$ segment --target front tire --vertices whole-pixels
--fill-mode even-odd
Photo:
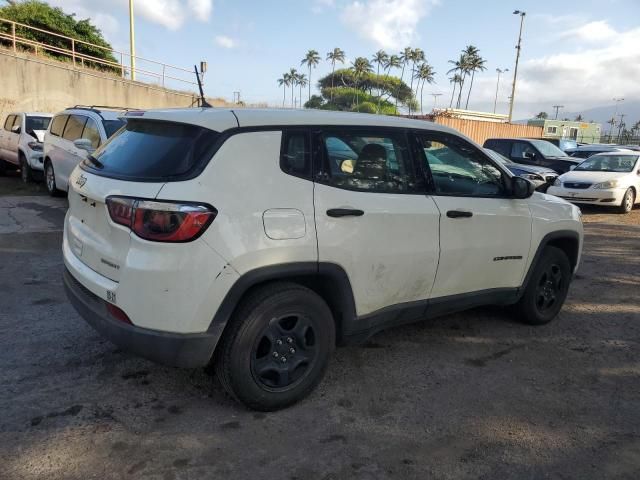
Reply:
[[[631,212],[635,203],[635,193],[633,189],[629,188],[625,193],[618,211],[623,214],[626,214]]]
[[[20,154],[20,162],[21,178],[24,183],[31,183],[34,179],[33,172],[27,161],[25,156],[22,154]]]
[[[56,187],[55,175],[53,167],[51,161],[46,161],[44,171],[44,178],[46,187],[49,195],[53,197],[58,197],[63,193]]]
[[[286,407],[306,397],[317,385],[323,377],[335,344],[335,326],[331,312],[325,301],[312,290],[294,283],[278,282],[256,289],[240,304],[229,324],[216,354],[216,372],[222,384],[229,394],[248,407],[256,410],[271,411]]]
[[[559,248],[549,246],[544,248],[541,257],[536,265],[523,294],[515,309],[519,319],[525,323],[532,325],[540,325],[548,323],[556,317],[563,305],[567,295],[571,278],[571,266],[567,255]]]

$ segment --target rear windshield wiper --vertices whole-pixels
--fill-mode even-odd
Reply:
[[[104,165],[97,159],[92,155],[90,154],[89,153],[86,157],[95,167],[100,169],[104,168]]]

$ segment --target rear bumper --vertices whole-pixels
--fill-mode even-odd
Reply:
[[[106,307],[106,302],[88,290],[66,269],[63,276],[66,293],[70,301],[79,314],[97,331],[116,345],[126,350],[148,359],[165,365],[188,368],[205,367],[210,361],[219,338],[219,334],[213,333],[197,333],[181,334],[159,331],[133,326],[112,318]]]

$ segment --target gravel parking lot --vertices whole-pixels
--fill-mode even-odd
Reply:
[[[323,384],[306,400],[286,410],[269,414],[249,412],[227,398],[213,376],[205,372],[164,368],[121,351],[94,332],[68,304],[62,286],[61,231],[67,200],[46,197],[41,185],[22,186],[18,177],[0,179],[0,479],[87,479],[91,478],[196,479],[204,478],[351,479],[416,478],[443,479],[640,478],[640,208],[626,216],[585,208],[586,238],[582,266],[560,318],[546,327],[528,327],[515,322],[501,309],[481,309],[380,333],[364,345],[338,349]]]

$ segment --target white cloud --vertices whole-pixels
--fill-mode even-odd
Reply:
[[[536,58],[526,59],[521,63],[518,78],[516,96],[516,118],[522,118],[542,110],[550,111],[552,105],[559,104],[565,105],[565,111],[577,111],[596,106],[610,104],[613,97],[623,97],[629,101],[640,100],[640,90],[637,85],[637,80],[640,76],[640,28],[617,32],[604,22],[595,22],[601,35],[597,45],[585,47],[584,43],[578,42],[574,51],[558,52]],[[471,104],[492,105],[495,92],[496,76],[477,75]],[[503,80],[499,101],[505,102],[510,89],[512,71]],[[593,31],[592,22],[576,28],[576,31]]]
[[[610,39],[617,35],[617,32],[605,21],[592,21],[576,28],[570,29],[560,35],[563,38],[569,38],[583,42],[599,42]]]
[[[221,35],[217,35],[214,40],[215,44],[223,48],[231,49],[235,47],[236,46],[236,42],[231,38],[227,36]]]
[[[178,30],[191,18],[204,22],[208,21],[212,13],[213,7],[213,0],[160,0],[136,0],[134,4],[135,14],[155,23],[159,24],[171,30]],[[121,11],[128,11],[128,0],[116,0],[108,5],[102,0],[50,0],[49,3],[54,6],[60,7],[67,13],[77,13],[79,17],[90,18],[97,24],[99,17],[116,19],[111,14],[114,4],[120,7]]]
[[[439,4],[439,0],[355,0],[343,8],[341,18],[345,25],[359,33],[362,37],[371,41],[379,48],[399,49],[405,47],[418,40],[416,29],[419,22],[430,10],[434,6]]]

